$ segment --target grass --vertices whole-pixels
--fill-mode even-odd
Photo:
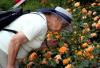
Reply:
[[[65,7],[69,7],[65,5],[69,5],[67,1],[65,0],[57,0],[59,1],[53,0],[48,0],[48,3],[47,4],[41,3],[41,0],[28,0],[22,5],[20,6],[23,7],[24,10],[30,10],[35,11],[37,9],[45,7],[53,7],[58,6]],[[6,10],[11,8],[15,3],[15,0],[2,0],[0,3],[0,9]]]
[[[14,0],[4,0],[0,1],[0,9],[2,10],[6,10],[11,8],[14,4]]]

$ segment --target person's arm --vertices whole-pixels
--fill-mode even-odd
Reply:
[[[29,41],[28,40],[25,35],[21,32],[17,32],[19,33],[15,34],[10,43],[8,51],[8,61],[7,68],[15,68],[15,65],[16,59],[20,46],[25,43]]]

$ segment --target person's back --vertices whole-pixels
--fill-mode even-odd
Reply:
[[[18,32],[23,32],[26,36],[28,38],[29,42],[25,44],[23,44],[19,51],[17,58],[20,59],[18,58],[22,58],[26,56],[28,52],[29,52],[33,49],[39,48],[41,45],[42,41],[43,41],[47,31],[47,25],[45,16],[41,13],[27,13],[29,14],[25,14],[21,16],[9,25],[10,26],[8,26],[4,28],[14,30]],[[9,46],[8,43],[9,45],[12,38],[15,34],[14,33],[2,30],[1,32],[0,30],[0,49],[6,54],[8,54],[8,50]]]

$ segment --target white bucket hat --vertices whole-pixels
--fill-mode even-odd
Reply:
[[[60,16],[60,17],[66,21],[65,23],[69,24],[70,25],[66,26],[66,30],[72,32],[73,31],[71,23],[72,19],[72,17],[71,13],[70,13],[65,9],[61,7],[57,6],[59,7],[53,8],[43,8],[38,10],[38,12],[47,13],[55,13]]]

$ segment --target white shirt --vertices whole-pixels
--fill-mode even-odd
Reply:
[[[18,54],[17,58],[21,58],[27,55],[27,53],[33,49],[39,48],[44,40],[45,38],[45,37],[47,30],[47,23],[46,18],[42,13],[36,14],[38,13],[27,13],[29,14],[25,14],[21,16],[14,21],[8,26],[5,28],[10,29],[17,31],[20,31],[24,33],[24,35],[28,38],[29,42],[21,46],[19,51]],[[15,33],[4,31],[0,31],[0,49],[6,53],[7,54],[8,54],[8,50],[10,41],[12,38],[14,34]]]

